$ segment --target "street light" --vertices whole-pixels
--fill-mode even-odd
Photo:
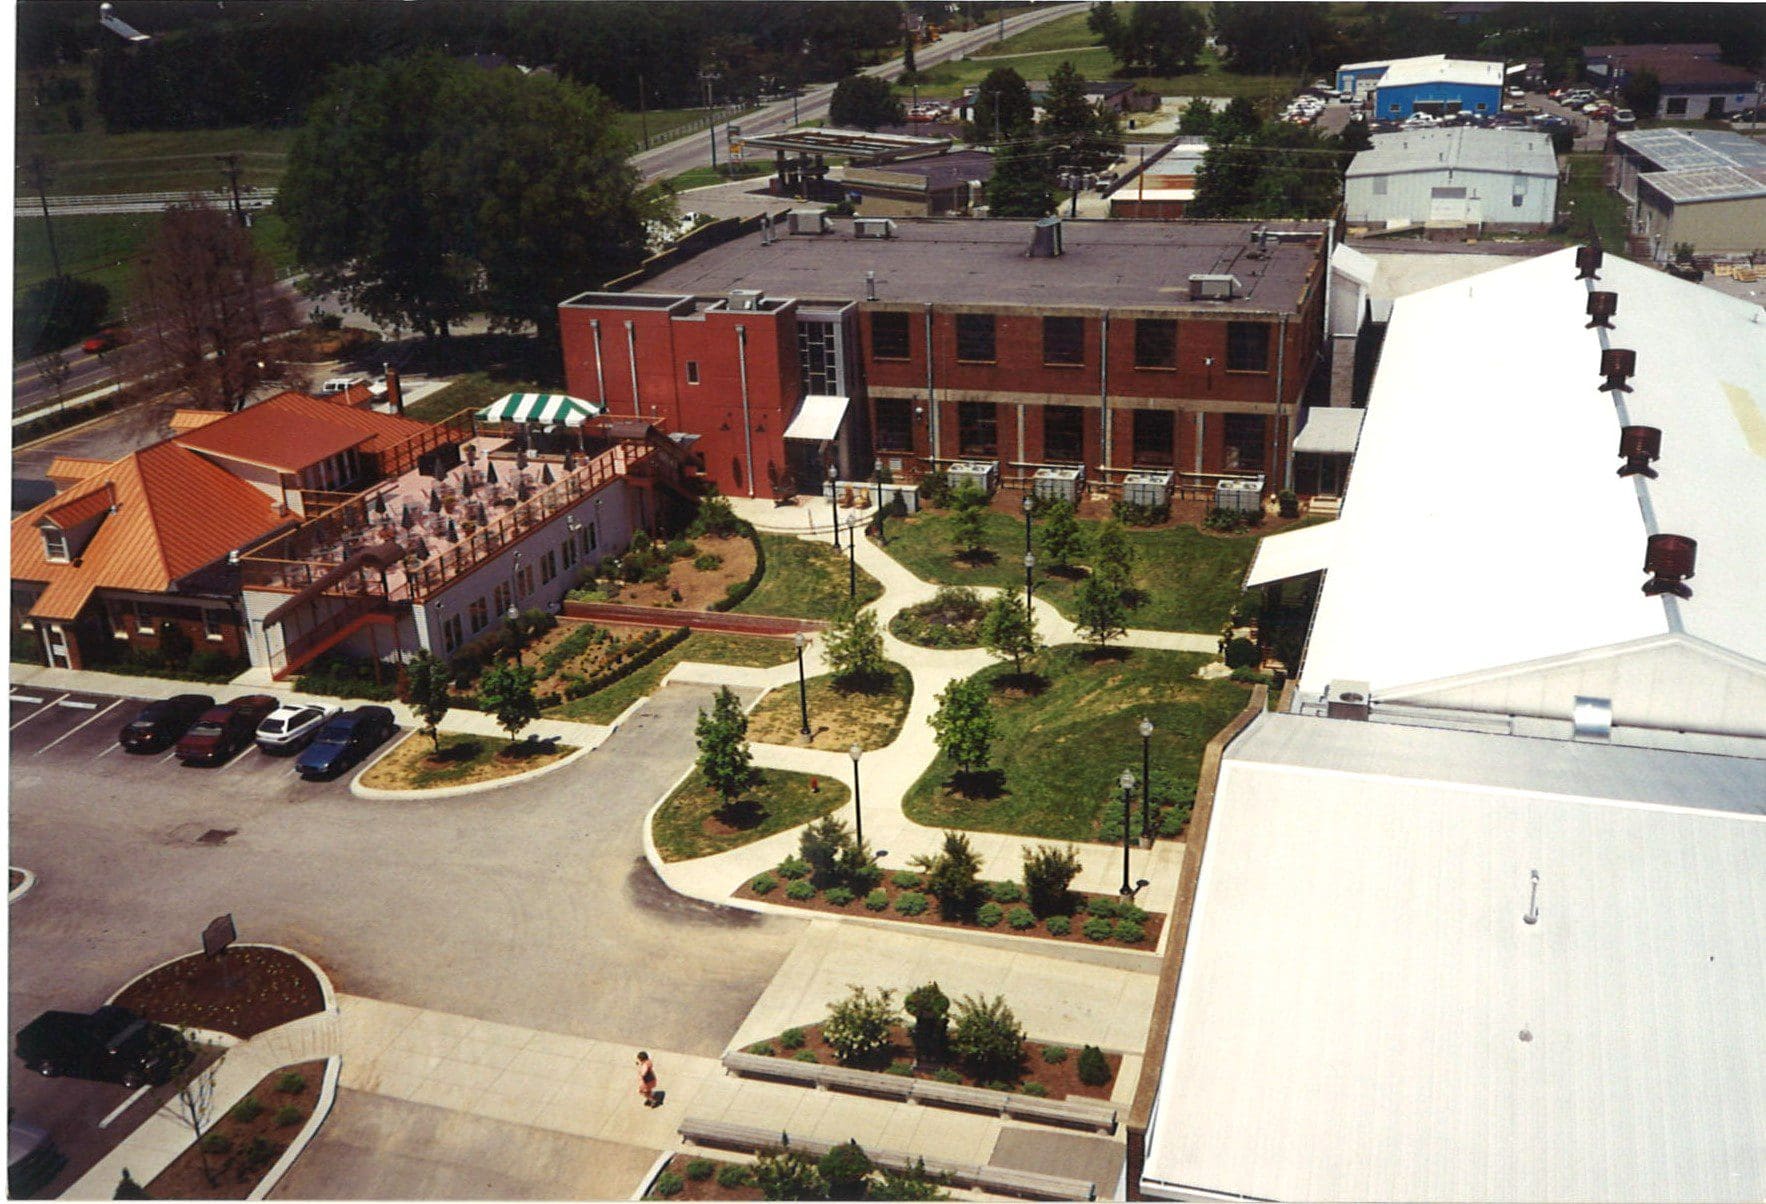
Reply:
[[[849,602],[856,603],[856,521],[850,521],[847,531],[849,556]]]
[[[509,625],[509,638],[517,667],[522,664],[519,628],[516,626],[520,612],[512,601],[504,615]]]
[[[1032,604],[1033,582],[1033,572],[1035,564],[1035,558],[1032,552],[1027,551],[1024,557],[1025,577],[1026,609],[1027,619],[1033,620]]]
[[[1025,549],[1027,556],[1032,550],[1032,516],[1035,504],[1032,495],[1027,493],[1021,502],[1025,521]]]
[[[800,707],[801,721],[800,734],[807,739],[811,736],[807,707],[807,697],[804,667],[804,652],[807,641],[803,632],[799,631],[794,634],[793,640],[796,652],[800,689]]]
[[[834,546],[837,551],[840,546],[840,539],[838,523],[837,484],[838,471],[836,466],[830,462],[827,468],[828,491],[831,506]]]
[[[1123,820],[1123,875],[1120,894],[1126,898],[1134,893],[1130,884],[1129,873],[1130,838],[1129,825],[1130,808],[1135,780],[1132,770],[1124,768],[1118,780],[1122,790]]]
[[[876,504],[876,521],[875,525],[877,538],[880,546],[886,546],[886,541],[884,528],[885,514],[881,475],[883,466],[880,459],[874,462],[875,491],[874,496]]]
[[[848,749],[853,766],[853,785],[855,816],[855,845],[863,853],[862,813],[859,765],[863,750],[859,744],[855,743]]]
[[[1150,818],[1150,739],[1155,729],[1150,719],[1143,718],[1138,727],[1143,743],[1142,805],[1143,815],[1142,831],[1143,839],[1150,841],[1152,832]]]

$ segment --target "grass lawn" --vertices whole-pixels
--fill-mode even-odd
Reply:
[[[677,192],[729,182],[734,179],[754,178],[768,174],[771,170],[770,166],[750,161],[733,166],[720,157],[719,167],[715,170],[707,164],[695,167],[668,179],[667,185]]]
[[[518,739],[512,746],[504,738],[442,732],[438,761],[429,735],[414,731],[381,760],[363,777],[363,785],[384,790],[419,790],[483,782],[522,773],[550,764],[577,750],[572,746],[546,742],[531,743]]]
[[[466,374],[444,387],[406,406],[405,417],[425,422],[438,422],[463,409],[480,408],[510,392],[548,392],[547,387],[530,380],[504,376],[499,373],[480,371]]]
[[[1595,153],[1577,153],[1569,156],[1569,178],[1560,191],[1559,210],[1565,217],[1566,232],[1556,237],[1567,243],[1584,241],[1588,222],[1592,218],[1604,246],[1620,253],[1626,245],[1628,226],[1625,201],[1603,184],[1603,157]]]
[[[15,148],[19,163],[40,152],[53,161],[51,194],[78,195],[223,189],[227,184],[216,155],[237,152],[241,155],[241,187],[277,186],[297,130],[241,127],[105,134],[96,120],[80,133],[29,134],[21,127]]]
[[[697,770],[665,801],[654,817],[651,834],[664,861],[675,862],[725,852],[814,820],[844,805],[849,796],[845,784],[828,779],[813,779],[807,775],[764,769],[756,771],[754,783],[735,804],[726,807],[721,796],[709,788]],[[810,789],[814,780],[819,789]]]
[[[1258,535],[1227,536],[1204,533],[1189,525],[1127,531],[1130,542],[1137,552],[1136,581],[1146,600],[1130,612],[1130,627],[1205,633],[1215,633],[1228,618],[1255,549]],[[985,545],[993,557],[972,563],[953,558],[950,511],[932,510],[890,524],[887,551],[917,576],[942,584],[1021,588],[1023,581],[1023,521],[991,510],[985,512]],[[1072,619],[1080,575],[1054,576],[1038,567],[1035,595],[1051,603],[1064,615]],[[1100,523],[1081,519],[1080,526],[1089,540]]]
[[[849,585],[848,552],[835,553],[830,543],[810,543],[791,536],[759,533],[766,559],[766,570],[760,585],[735,610],[741,613],[830,620],[847,601]],[[883,590],[879,582],[861,567],[857,575],[857,598],[861,606],[878,598]]]
[[[902,666],[891,663],[889,676],[874,689],[842,689],[829,674],[807,680],[807,702],[812,735],[806,746],[845,751],[855,743],[865,750],[879,749],[895,741],[912,699],[912,675]],[[770,692],[750,715],[749,740],[759,743],[801,745],[802,709],[796,683]]]
[[[995,41],[974,52],[974,57],[987,57],[1004,54],[1027,54],[1032,52],[1093,46],[1100,45],[1100,38],[1087,26],[1088,12],[1080,11],[1006,38],[1003,42]]]
[[[921,73],[918,89],[921,96],[954,100],[966,86],[978,84],[994,67],[1009,66],[1027,81],[1044,80],[1063,62],[1069,61],[1088,81],[1131,77],[1141,89],[1163,96],[1247,97],[1254,100],[1288,98],[1307,82],[1302,76],[1242,74],[1224,70],[1213,51],[1204,51],[1195,71],[1169,76],[1120,76],[1117,60],[1106,47],[1082,44],[1096,39],[1070,36],[1067,47],[1084,46],[1080,49],[1058,48],[1017,58],[977,57],[940,64]],[[1073,18],[1064,18],[1020,36],[1028,40],[1077,18],[1083,32],[1083,13]],[[898,86],[897,92],[907,96],[909,89]],[[1009,38],[1007,48],[1018,39]]]
[[[796,657],[794,645],[789,640],[696,631],[681,644],[649,664],[591,695],[564,703],[547,711],[548,717],[599,723],[610,723],[638,698],[652,693],[676,663],[690,661],[762,667],[782,664]]]
[[[994,712],[998,734],[993,749],[994,766],[1004,773],[994,797],[967,798],[950,787],[955,767],[941,755],[904,798],[904,813],[918,823],[938,827],[1000,832],[1056,840],[1094,840],[1103,810],[1120,805],[1117,777],[1126,766],[1140,775],[1141,743],[1136,724],[1145,716],[1156,725],[1151,747],[1153,768],[1193,784],[1206,742],[1247,703],[1248,688],[1229,680],[1199,681],[1192,676],[1207,656],[1142,649],[1120,650],[1095,659],[1080,645],[1066,645],[1044,652],[1039,668],[1046,686],[1031,696],[998,688],[1013,673],[1009,663],[988,668],[978,676],[996,685]]]
[[[705,110],[701,107],[681,109],[650,109],[644,114],[633,112],[622,112],[615,114],[615,126],[630,138],[635,146],[642,149],[646,129],[652,144],[667,138],[672,130],[704,116]]]

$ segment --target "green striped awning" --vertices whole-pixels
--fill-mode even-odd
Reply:
[[[604,409],[596,403],[561,394],[537,393],[510,393],[478,411],[477,416],[482,420],[544,424],[563,423],[571,428],[580,425],[588,418],[600,415]]]

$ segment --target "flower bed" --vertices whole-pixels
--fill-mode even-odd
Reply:
[[[193,1143],[146,1186],[150,1196],[163,1199],[247,1199],[311,1117],[323,1078],[325,1061],[316,1060],[284,1067],[263,1078],[251,1092],[210,1125],[199,1143]]]
[[[978,647],[981,642],[980,631],[986,608],[975,591],[964,587],[941,587],[932,599],[904,608],[891,619],[889,626],[891,634],[907,643],[929,648],[950,649]]]
[[[752,1173],[746,1164],[694,1154],[676,1154],[658,1176],[656,1183],[646,1198],[690,1201],[709,1200],[749,1201],[764,1199],[761,1189],[753,1184]]]
[[[304,962],[288,952],[263,946],[235,944],[215,960],[196,953],[161,966],[130,985],[112,1002],[162,1024],[202,1028],[247,1038],[296,1019],[324,1011],[324,994],[318,979]]]

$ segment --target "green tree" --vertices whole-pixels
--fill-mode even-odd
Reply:
[[[1093,573],[1082,582],[1078,591],[1076,627],[1084,638],[1096,644],[1100,650],[1111,640],[1126,634],[1127,607],[1123,595],[1123,586],[1114,578],[1104,573]]]
[[[25,354],[38,355],[64,347],[84,337],[98,326],[109,308],[110,297],[107,289],[98,283],[59,275],[32,285],[18,300],[14,312],[14,348]]]
[[[797,1150],[784,1149],[761,1152],[753,1166],[754,1180],[766,1200],[782,1201],[815,1200],[825,1196],[827,1186],[814,1160]]]
[[[1255,133],[1262,124],[1254,103],[1248,97],[1233,97],[1224,108],[1213,118],[1212,133],[1218,144]]]
[[[824,655],[838,683],[849,685],[864,685],[886,680],[888,669],[881,633],[874,610],[853,608],[849,605],[841,608],[824,636]]]
[[[874,75],[850,75],[837,85],[830,100],[829,123],[836,128],[874,130],[880,126],[899,124],[905,120],[905,109],[889,81]]]
[[[406,665],[408,688],[407,701],[422,722],[422,730],[431,737],[435,748],[439,753],[439,724],[450,708],[452,699],[450,688],[452,672],[448,664],[427,650],[419,650]]]
[[[967,836],[960,832],[946,831],[940,852],[932,855],[922,854],[914,857],[910,863],[924,871],[926,889],[938,898],[940,914],[947,918],[962,920],[972,916],[982,900],[982,891],[979,881],[980,861]]]
[[[951,495],[950,503],[953,511],[952,534],[955,554],[959,557],[973,557],[981,552],[985,543],[986,497],[979,490],[966,486]]]
[[[1250,73],[1306,73],[1314,68],[1332,48],[1330,7],[1324,3],[1217,2],[1212,5],[1214,36],[1229,70]]]
[[[938,696],[938,708],[928,720],[935,730],[940,751],[964,773],[971,773],[987,766],[991,745],[997,734],[986,683],[974,677],[951,682]]]
[[[1087,14],[1087,26],[1094,33],[1098,35],[1103,44],[1113,49],[1122,31],[1122,20],[1112,0],[1102,0],[1092,5]]]
[[[980,634],[983,647],[992,655],[1002,660],[1012,660],[1015,674],[1024,673],[1024,662],[1035,656],[1042,648],[1033,616],[1027,608],[1023,591],[1000,592],[989,604],[983,616]]]
[[[1051,74],[1043,105],[1043,117],[1037,126],[1039,136],[1049,147],[1066,147],[1056,152],[1063,158],[1058,167],[1070,165],[1088,171],[1097,171],[1109,165],[1122,153],[1122,143],[1114,111],[1099,107],[1085,91],[1086,79],[1069,61],[1064,61]]]
[[[842,865],[854,844],[851,832],[845,823],[831,815],[805,826],[800,835],[800,856],[810,868],[810,879],[815,886],[821,889],[840,882]]]
[[[1084,554],[1085,540],[1083,532],[1078,522],[1074,505],[1066,500],[1057,500],[1046,506],[1040,536],[1043,553],[1051,568],[1059,570],[1068,570],[1076,558]]]
[[[847,1064],[862,1060],[889,1045],[891,1028],[899,1019],[892,989],[879,988],[874,992],[854,984],[848,996],[831,1004],[821,1027],[823,1039],[834,1049],[841,1062]]]
[[[844,1143],[834,1146],[819,1160],[818,1169],[826,1183],[828,1198],[832,1200],[857,1200],[866,1198],[869,1178],[873,1169],[872,1161],[853,1138]]]
[[[753,780],[751,752],[747,738],[748,720],[736,695],[727,686],[718,688],[710,713],[700,710],[695,727],[698,748],[697,767],[708,784],[724,798],[726,805],[734,803]]]
[[[904,1008],[915,1020],[913,1038],[917,1056],[927,1060],[940,1060],[943,1056],[947,1043],[950,1000],[934,980],[909,992],[904,1000]]]
[[[1098,527],[1095,543],[1095,574],[1113,579],[1124,591],[1131,586],[1136,553],[1122,524],[1114,519],[1107,519]]]
[[[1126,18],[1120,22],[1116,41],[1105,38],[1105,43],[1131,74],[1167,75],[1192,70],[1204,47],[1207,33],[1207,24],[1200,7],[1185,3],[1146,2],[1133,4]]]
[[[951,1048],[969,1064],[979,1077],[994,1079],[1015,1078],[1023,1059],[1024,1029],[1003,998],[997,995],[990,999],[966,996],[958,1002],[954,1010],[955,1021],[951,1033]]]
[[[951,1199],[950,1194],[943,1187],[951,1181],[949,1173],[935,1174],[928,1171],[923,1156],[911,1166],[899,1171],[884,1168],[879,1171],[873,1196],[878,1199],[894,1201],[936,1201]]]
[[[1655,117],[1661,95],[1660,79],[1652,70],[1644,69],[1629,75],[1621,85],[1620,91],[1627,107],[1633,110],[1635,116],[1642,119]]]
[[[1076,848],[1071,845],[1062,848],[1051,845],[1040,845],[1033,849],[1023,849],[1023,883],[1029,907],[1039,917],[1071,914],[1070,886],[1082,867]]]
[[[1026,134],[1023,138],[1003,145],[996,150],[993,174],[983,187],[990,216],[1001,218],[1040,218],[1055,210],[1056,154],[1042,141]]]
[[[1367,121],[1350,121],[1338,137],[1339,146],[1346,154],[1353,155],[1372,147],[1372,137]]]
[[[1003,142],[1032,124],[1034,117],[1034,106],[1027,83],[1013,67],[1005,66],[992,69],[978,86],[972,112],[973,137],[975,141],[990,144]]]
[[[1205,135],[1211,132],[1215,114],[1213,107],[1206,98],[1196,97],[1180,112],[1179,125],[1180,132],[1186,134]]]
[[[508,662],[489,665],[481,674],[477,698],[479,708],[494,717],[498,725],[507,732],[511,745],[520,730],[539,717],[541,709],[535,693],[537,674],[533,667]]]

